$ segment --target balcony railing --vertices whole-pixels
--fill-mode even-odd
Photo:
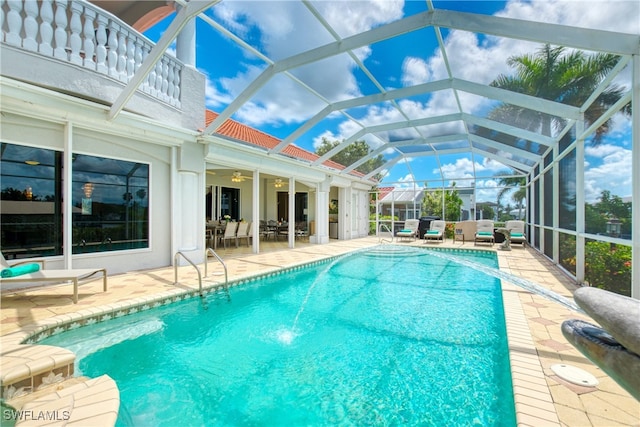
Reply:
[[[20,1],[0,0],[0,21],[1,27],[0,42],[19,48],[80,66],[120,81],[126,84],[130,81],[153,47],[153,43],[114,16],[90,3],[78,0],[64,0]],[[180,108],[180,86],[183,63],[165,53],[138,89],[175,107]]]

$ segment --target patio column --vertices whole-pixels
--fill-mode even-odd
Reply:
[[[260,196],[260,174],[258,170],[253,171],[252,194],[252,213],[253,223],[251,232],[253,237],[252,242],[252,251],[255,255],[259,253],[260,223]]]
[[[288,248],[294,248],[295,234],[295,195],[296,191],[295,186],[295,178],[291,177],[289,180],[289,189],[288,196],[289,200],[288,205]]]
[[[325,244],[329,242],[328,229],[329,216],[328,212],[329,206],[329,195],[330,183],[326,180],[317,184],[316,197],[316,218],[315,235],[310,236],[310,243]]]

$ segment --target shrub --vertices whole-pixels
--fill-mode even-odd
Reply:
[[[614,246],[605,242],[597,242],[591,241],[586,244],[585,249],[585,280],[592,286],[596,287],[627,296],[631,296],[631,247],[620,245]]]

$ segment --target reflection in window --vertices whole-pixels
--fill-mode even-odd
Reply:
[[[11,144],[3,143],[0,146],[1,220],[1,244],[2,252],[6,258],[25,258],[58,255],[62,254],[62,235],[61,190],[62,156],[60,152]]]
[[[76,253],[144,248],[148,247],[149,191],[149,166],[145,164],[77,154],[73,156],[72,188],[73,220],[73,252]]]
[[[72,173],[72,233],[73,253],[77,253],[145,248],[149,246],[149,166],[145,164],[77,154],[73,156]],[[38,148],[2,143],[0,147],[1,220],[1,244],[2,252],[6,258],[24,258],[59,255],[63,253],[62,243],[63,205],[63,157],[61,152]]]

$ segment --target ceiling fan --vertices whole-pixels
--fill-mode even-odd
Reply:
[[[242,175],[242,173],[238,171],[235,171],[231,176],[231,181],[234,182],[244,182],[246,178],[247,179],[251,179],[250,177]]]

